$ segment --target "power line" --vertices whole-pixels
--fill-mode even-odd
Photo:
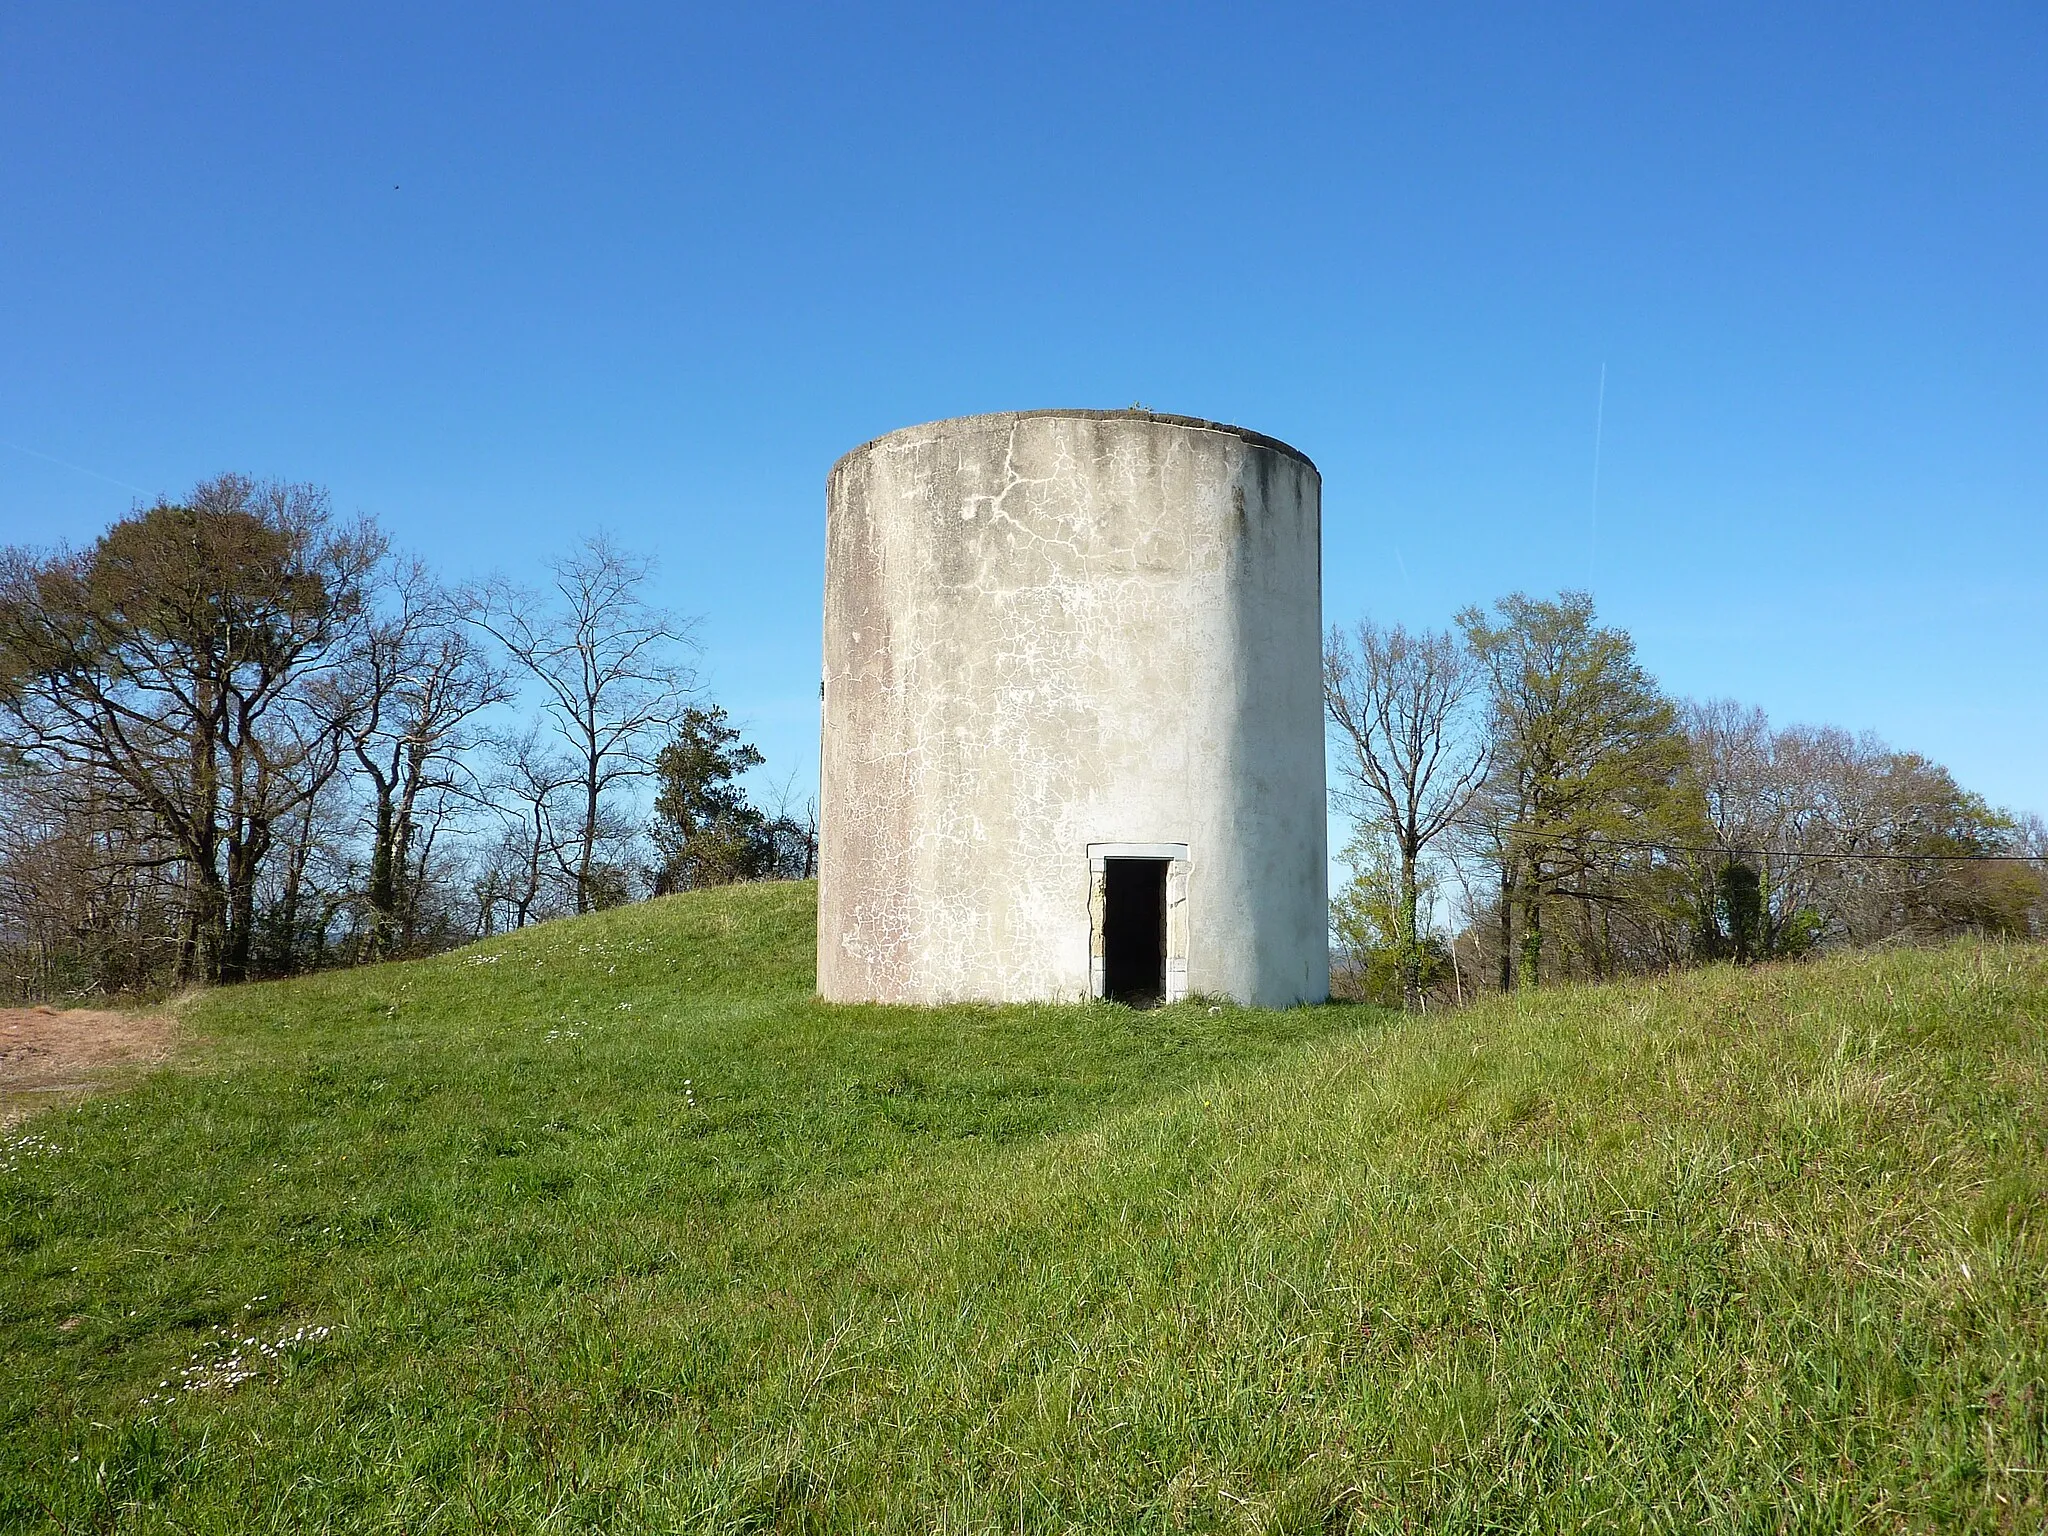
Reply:
[[[1582,845],[1567,835],[1544,835],[1510,827],[1506,832],[1511,839],[1560,846],[1598,846],[1683,853],[1789,859],[1858,860],[1889,862],[2039,862],[2039,856],[2023,853],[1918,853],[1862,850],[1774,849],[1692,844],[1602,836],[1585,840]],[[1482,823],[1462,823],[1476,830],[1495,831]]]

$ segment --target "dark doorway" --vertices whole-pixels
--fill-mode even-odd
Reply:
[[[1111,857],[1105,860],[1104,947],[1104,996],[1142,1009],[1156,1006],[1164,997],[1166,939],[1165,900],[1168,859]]]

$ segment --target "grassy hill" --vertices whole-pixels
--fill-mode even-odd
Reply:
[[[811,887],[785,884],[677,898],[527,932],[432,960],[210,994],[190,1006],[184,1067],[17,1130],[0,1161],[0,1528],[180,1530],[743,1530],[2035,1529],[2048,1519],[2048,954],[2026,947],[1968,946],[1548,994],[1415,1021],[1358,1009],[832,1008],[810,999]]]

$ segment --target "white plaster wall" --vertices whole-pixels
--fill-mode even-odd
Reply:
[[[1240,429],[1147,414],[1074,411],[979,416],[903,429],[850,452],[829,476],[818,985],[828,999],[921,1002],[1082,998],[1090,994],[1090,844],[1187,843],[1188,987],[1271,1007],[1327,996],[1325,812],[1320,682],[1320,476],[1299,453]]]

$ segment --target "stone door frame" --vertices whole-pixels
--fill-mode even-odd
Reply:
[[[1187,899],[1191,865],[1187,843],[1090,843],[1087,847],[1090,866],[1090,998],[1105,998],[1106,975],[1105,954],[1106,863],[1113,858],[1166,860],[1165,904],[1166,947],[1163,1003],[1183,1001],[1188,995],[1189,924]]]

